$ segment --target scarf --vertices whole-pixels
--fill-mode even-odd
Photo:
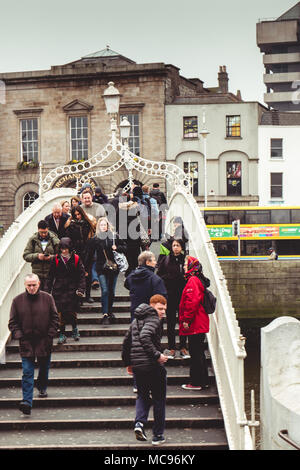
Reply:
[[[188,262],[187,267],[188,269],[184,276],[186,280],[195,275],[199,272],[200,267],[200,263],[197,259],[190,256],[188,258]]]

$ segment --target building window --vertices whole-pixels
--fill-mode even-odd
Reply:
[[[87,116],[82,116],[80,117],[70,117],[70,138],[71,144],[70,148],[71,156],[71,160],[79,161],[80,160],[88,160],[88,120]]]
[[[195,115],[194,117],[184,117],[183,120],[183,138],[198,138],[198,119]]]
[[[23,211],[29,207],[39,196],[36,192],[30,191],[25,194],[23,198]]]
[[[283,174],[281,173],[271,173],[270,177],[271,181],[271,198],[282,198],[283,196]]]
[[[239,196],[242,194],[241,181],[241,162],[227,162],[226,174],[227,180],[227,196]]]
[[[38,162],[38,121],[37,117],[32,119],[23,119],[20,121],[21,131],[21,161],[26,162]]]
[[[282,158],[283,156],[283,139],[271,139],[271,158]]]
[[[198,162],[184,162],[184,172],[189,175],[190,179],[191,189],[191,191],[194,196],[198,196],[199,195],[199,191],[198,176],[199,175],[198,168]]]
[[[120,121],[121,123],[123,117],[127,117],[128,121],[129,121],[131,126],[130,131],[130,136],[128,140],[128,146],[130,151],[136,155],[140,156],[140,142],[139,115],[138,113],[136,114],[121,114],[120,117]]]
[[[241,137],[241,116],[237,115],[238,116],[226,116],[226,137]]]

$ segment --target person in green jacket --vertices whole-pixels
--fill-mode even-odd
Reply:
[[[60,240],[57,237],[53,232],[49,231],[47,222],[45,220],[41,220],[38,224],[38,231],[29,239],[27,244],[23,253],[23,259],[27,262],[31,263],[32,273],[37,275],[39,277],[41,284],[40,289],[44,291],[44,286],[50,269],[51,261],[58,252],[58,248]]]

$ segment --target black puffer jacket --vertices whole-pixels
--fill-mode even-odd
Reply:
[[[144,371],[151,370],[155,367],[161,367],[158,361],[162,351],[161,343],[162,329],[162,324],[155,309],[146,304],[141,304],[135,311],[135,318],[130,327],[123,341],[122,358],[125,366],[131,365],[133,370]]]

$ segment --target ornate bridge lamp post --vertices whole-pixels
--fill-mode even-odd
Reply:
[[[114,82],[108,82],[108,88],[103,92],[103,97],[108,115],[111,116],[112,145],[115,149],[118,141],[116,136],[118,128],[117,123],[117,118],[119,110],[120,100],[120,94],[117,88],[114,87]],[[128,170],[128,183],[131,188],[133,181],[133,177],[132,170],[133,166],[128,151],[128,141],[130,134],[130,130],[131,126],[126,116],[124,116],[119,126],[121,142],[122,142],[122,153],[124,157],[126,169]]]

